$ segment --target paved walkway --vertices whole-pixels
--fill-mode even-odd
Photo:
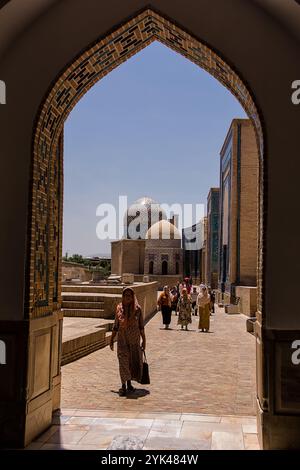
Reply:
[[[100,410],[117,412],[144,413],[162,412],[167,413],[191,413],[224,416],[228,415],[255,416],[255,338],[246,332],[245,317],[240,315],[226,315],[223,309],[217,309],[216,315],[211,318],[211,333],[198,333],[197,328],[198,317],[193,317],[193,324],[187,332],[178,330],[176,316],[172,317],[172,330],[166,331],[162,329],[160,312],[146,326],[147,346],[147,356],[149,364],[151,380],[151,386],[137,385],[137,392],[126,398],[118,397],[119,380],[117,354],[107,347],[63,367],[62,396],[62,407],[69,409]]]

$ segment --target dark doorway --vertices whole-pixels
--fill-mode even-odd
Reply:
[[[168,275],[168,263],[165,259],[162,263],[162,275]]]

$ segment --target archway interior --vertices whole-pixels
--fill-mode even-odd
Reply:
[[[29,256],[31,285],[27,289],[27,306],[26,313],[29,317],[36,318],[48,315],[60,308],[61,296],[60,274],[61,268],[62,224],[62,167],[63,144],[62,133],[65,120],[80,98],[99,80],[120,64],[155,40],[159,41],[195,63],[211,74],[234,94],[242,105],[252,122],[255,129],[260,157],[263,153],[263,133],[258,111],[249,91],[243,82],[230,66],[208,47],[153,11],[146,10],[103,39],[91,46],[70,65],[59,78],[46,98],[37,122],[34,136],[33,163],[33,181],[30,226],[30,243]]]

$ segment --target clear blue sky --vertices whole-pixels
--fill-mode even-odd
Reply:
[[[236,99],[216,80],[197,66],[159,43],[155,42],[113,71],[92,88],[75,107],[65,124],[65,143],[64,232],[63,253],[88,255],[110,252],[110,241],[100,241],[96,235],[96,227],[99,219],[96,215],[96,207],[103,202],[118,206],[118,195],[127,195],[129,204],[146,194],[161,203],[205,203],[210,187],[219,187],[219,153],[233,118],[246,117],[245,112]]]

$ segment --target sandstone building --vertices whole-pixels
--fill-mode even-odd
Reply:
[[[184,276],[191,276],[193,280],[194,284],[200,284],[203,277],[202,260],[203,254],[204,232],[204,220],[202,219],[196,224],[190,227],[184,228],[182,231],[183,255],[184,261]]]
[[[226,305],[240,301],[240,312],[249,314],[255,314],[256,308],[256,300],[258,241],[258,178],[259,166],[257,145],[254,130],[251,122],[247,119],[235,119],[232,123],[221,151],[220,168],[220,218],[219,251],[219,297]]]
[[[207,203],[207,229],[206,252],[206,282],[212,289],[216,289],[218,286],[218,270],[219,228],[219,188],[211,188],[208,196]]]
[[[176,284],[182,277],[183,271],[183,258],[181,244],[181,234],[175,225],[177,220],[174,218],[168,221],[164,210],[151,198],[144,197],[138,200],[129,208],[125,217],[125,230],[126,238],[111,243],[112,257],[112,273],[121,276],[126,273],[134,274],[135,281],[142,281],[146,275],[150,281],[157,281],[160,289],[166,284],[171,286]]]

